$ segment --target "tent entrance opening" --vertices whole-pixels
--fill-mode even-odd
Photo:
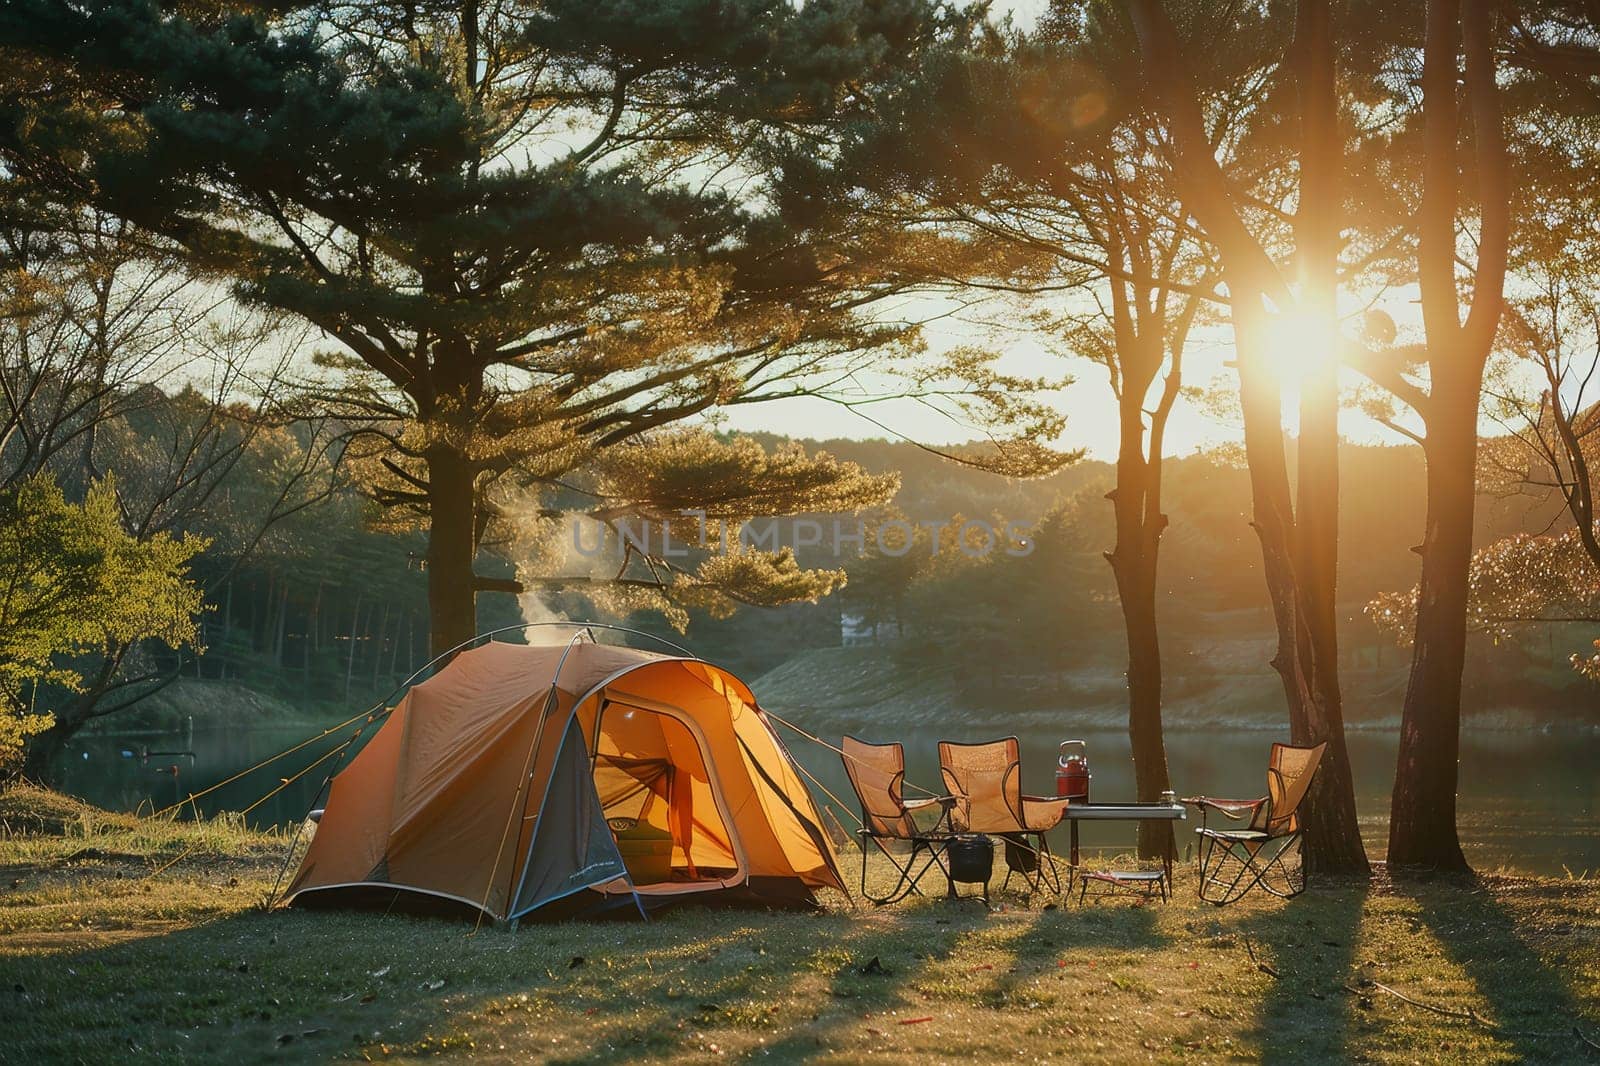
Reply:
[[[739,876],[741,867],[700,742],[689,725],[672,713],[607,699],[601,708],[594,754],[594,781],[607,819],[635,887],[721,881]]]

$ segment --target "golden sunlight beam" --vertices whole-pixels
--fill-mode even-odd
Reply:
[[[1306,382],[1313,379],[1330,366],[1335,358],[1337,327],[1325,318],[1302,310],[1272,317],[1268,329],[1268,366],[1285,390],[1297,394]]]

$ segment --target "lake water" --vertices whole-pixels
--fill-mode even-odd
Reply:
[[[1470,861],[1481,870],[1502,866],[1545,875],[1600,870],[1600,735],[1526,731],[1469,733],[1463,736],[1459,812],[1462,841]],[[189,746],[194,756],[161,754],[186,748],[182,735],[87,740],[63,754],[58,782],[63,789],[103,806],[126,810],[171,804],[302,740],[307,733],[272,730],[197,730]],[[1175,732],[1168,737],[1170,773],[1178,793],[1252,797],[1264,791],[1265,759],[1273,734],[1265,731]],[[1352,733],[1349,739],[1363,830],[1371,853],[1381,858],[1396,749],[1392,733]],[[315,742],[293,755],[199,800],[202,813],[244,809],[347,737],[347,733]],[[1095,801],[1132,798],[1132,773],[1126,734],[1108,731],[1080,734],[1088,743]],[[297,821],[312,804],[332,759],[258,806],[249,818],[257,826]],[[778,727],[798,761],[835,795],[852,803],[841,823],[855,826],[852,796],[838,756]],[[930,790],[938,787],[936,741],[992,739],[999,731],[953,728],[938,735],[906,737],[909,781]],[[1031,793],[1054,794],[1053,768],[1059,736],[1036,731],[1022,735],[1024,788]],[[1082,832],[1085,847],[1130,847],[1134,828],[1127,824],[1087,824]]]

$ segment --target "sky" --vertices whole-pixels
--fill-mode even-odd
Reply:
[[[1117,412],[1106,370],[1086,360],[1055,355],[1024,329],[997,329],[987,320],[997,317],[992,308],[986,314],[938,318],[923,329],[930,354],[961,344],[980,344],[1002,352],[1001,368],[1022,376],[1072,376],[1071,384],[1043,398],[1066,416],[1066,427],[1054,444],[1065,449],[1084,449],[1090,459],[1114,460],[1118,438]],[[825,400],[801,398],[740,407],[717,415],[723,428],[768,432],[809,439],[899,437],[925,444],[940,445],[972,440],[979,435],[974,427],[956,422],[914,401],[888,401],[871,407],[871,416],[879,425],[846,408]],[[1165,454],[1183,456],[1240,442],[1242,433],[1232,398],[1237,389],[1237,375],[1227,366],[1233,355],[1230,327],[1219,324],[1195,328],[1185,353],[1184,385],[1212,394],[1210,402],[1186,395],[1177,402],[1167,428]],[[1342,413],[1341,433],[1347,438],[1365,444],[1404,444],[1404,438],[1354,408]],[[1399,322],[1404,333],[1415,314],[1406,293],[1379,303]],[[1286,426],[1293,433],[1297,398],[1291,374],[1284,391]],[[1358,384],[1353,372],[1345,371],[1344,387],[1351,390]],[[1294,360],[1294,352],[1285,352],[1285,362]]]
[[[1022,332],[995,332],[975,323],[943,320],[925,328],[930,354],[961,344],[982,344],[1003,352],[1001,368],[1020,375],[1058,377],[1071,374],[1072,383],[1044,399],[1066,415],[1066,429],[1055,444],[1065,448],[1084,448],[1094,458],[1113,459],[1118,435],[1115,402],[1105,370],[1085,360],[1063,358],[1046,350],[1039,340]],[[910,400],[892,400],[873,405],[869,412],[878,425],[851,410],[823,399],[798,398],[742,407],[726,412],[725,428],[770,432],[810,439],[888,437],[896,434],[923,444],[942,445],[975,439],[977,430]],[[1180,455],[1214,447],[1237,439],[1237,427],[1183,400],[1174,411],[1168,433],[1169,453]],[[1229,354],[1212,338],[1196,342],[1186,358],[1189,379],[1196,385],[1229,383],[1223,364]]]

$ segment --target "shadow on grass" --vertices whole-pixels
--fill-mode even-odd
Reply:
[[[1236,927],[1238,935],[1248,938],[1259,961],[1278,971],[1258,1005],[1256,1025],[1264,1063],[1351,1061],[1360,1050],[1350,1040],[1352,997],[1342,989],[1349,982],[1364,909],[1371,887],[1364,878],[1320,878],[1307,890],[1316,896],[1317,907],[1299,907],[1293,900],[1252,914]],[[1223,1010],[1230,992],[1218,989]]]
[[[772,968],[794,964],[793,953],[761,954],[764,928],[781,925],[794,945],[818,939],[799,935],[796,923],[828,921],[789,914],[684,910],[650,923],[525,924],[519,931],[489,927],[470,937],[470,922],[335,911],[251,913],[96,947],[0,959],[7,994],[20,1009],[0,1061],[113,1061],[181,1057],[200,1061],[321,1060],[371,1047],[415,1055],[466,1047],[486,1032],[511,1031],[559,1059],[568,1047],[593,1038],[600,1047],[567,1055],[573,1061],[616,1059],[615,1045],[666,1053],[690,1040],[699,1021],[728,1012],[754,1017]]]
[[[1592,993],[1588,1007],[1581,1006],[1570,978],[1581,974],[1580,960],[1569,955],[1587,952],[1585,937],[1571,937],[1575,925],[1593,922],[1593,914],[1561,914],[1568,894],[1555,884],[1519,885],[1513,880],[1483,877],[1395,880],[1396,893],[1415,902],[1421,919],[1443,947],[1447,957],[1465,972],[1488,1003],[1492,1021],[1502,1027],[1496,1034],[1525,1061],[1600,1061],[1600,1054],[1571,1034],[1578,1025],[1594,1040],[1597,1023]],[[1514,891],[1531,912],[1519,919],[1513,908],[1498,895]],[[1530,934],[1547,935],[1549,960],[1535,948]]]
[[[246,912],[176,929],[154,926],[84,945],[68,927],[26,951],[0,957],[0,1004],[12,1018],[0,1061],[232,1060],[318,1061],[365,1052],[421,1056],[455,1048],[525,1048],[561,1062],[601,1062],[705,1052],[718,1039],[732,1055],[774,1055],[780,1062],[830,1049],[864,1048],[868,1025],[900,1034],[886,1017],[983,1006],[1028,1026],[1031,1001],[1050,998],[1060,957],[1081,949],[1139,954],[1162,946],[1152,907],[1029,909],[1008,898],[1006,913],[989,914],[979,904],[926,901],[885,908],[821,913],[763,912],[684,906],[646,923],[599,922],[527,923],[515,932],[453,921],[355,912]]]
[[[930,902],[891,916],[887,922],[858,923],[848,940],[851,963],[834,971],[822,994],[843,1010],[819,1011],[780,1040],[746,1057],[791,1061],[827,1051],[851,1050],[850,1042],[875,1029],[880,1037],[892,1038],[903,1021],[938,1016],[943,1005],[979,1006],[1011,1015],[1013,1033],[1030,1030],[1029,1012],[1053,1002],[1053,995],[1040,979],[1057,974],[1064,953],[1084,950],[1154,951],[1163,943],[1150,907],[1125,906],[1089,912],[1062,906],[991,913],[967,903]],[[970,950],[969,958],[983,957],[989,960],[973,967],[955,957]],[[909,1018],[888,1017],[897,1010]]]

